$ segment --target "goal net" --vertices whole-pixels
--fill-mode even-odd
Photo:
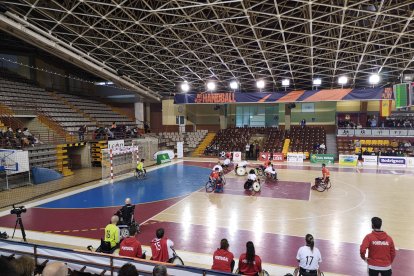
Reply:
[[[145,166],[151,165],[155,163],[152,157],[154,153],[158,151],[158,139],[150,138],[143,139],[136,139],[131,141],[131,146],[122,146],[117,148],[107,149],[102,149],[102,179],[112,179],[117,176],[124,174],[133,172],[135,170],[138,160],[145,159]]]

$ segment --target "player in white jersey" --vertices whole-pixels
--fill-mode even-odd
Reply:
[[[319,276],[320,274],[319,265],[322,261],[321,254],[318,248],[314,247],[314,239],[311,234],[307,234],[305,238],[306,242],[306,246],[303,246],[299,248],[296,258],[299,263],[298,269],[295,273],[295,276]]]

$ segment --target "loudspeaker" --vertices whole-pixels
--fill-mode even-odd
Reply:
[[[289,105],[288,103],[288,108],[291,109],[296,108],[296,104],[294,103],[290,103]]]

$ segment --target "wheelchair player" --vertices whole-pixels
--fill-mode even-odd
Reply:
[[[315,184],[310,188],[315,189],[317,189],[320,184],[323,183],[328,183],[330,178],[330,173],[328,169],[327,169],[325,164],[323,162],[322,167],[322,177],[315,178]]]
[[[125,203],[125,205],[114,214],[119,217],[119,221],[118,221],[117,225],[120,229],[120,233],[121,237],[125,237],[129,236],[129,227],[133,226],[137,229],[137,233],[140,233],[140,229],[139,224],[135,221],[134,216],[135,209],[135,205],[131,204],[131,200],[130,198],[126,198]]]
[[[223,192],[223,180],[222,175],[220,171],[219,167],[215,167],[214,170],[215,171],[212,171],[209,177],[209,181],[214,185],[214,189],[212,189],[216,192]]]
[[[247,180],[244,185],[244,189],[247,190],[248,190],[252,189],[254,182],[259,182],[260,184],[260,179],[258,179],[254,169],[251,169],[249,172],[248,177],[247,175]]]
[[[144,168],[144,163],[145,159],[141,159],[138,163],[135,170],[135,174],[137,178],[141,178],[146,177],[146,170]]]

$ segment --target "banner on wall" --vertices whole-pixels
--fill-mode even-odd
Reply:
[[[404,157],[384,156],[385,157],[381,156],[378,159],[378,166],[383,167],[406,167],[406,158]]]
[[[236,162],[240,162],[241,160],[241,152],[233,152],[233,161]]]
[[[332,89],[296,91],[285,92],[285,91],[278,92],[258,93],[244,93],[222,92],[215,93],[205,92],[194,94],[176,94],[174,98],[174,104],[212,104],[235,103],[261,103],[278,102],[282,103],[289,102],[309,102],[332,101],[344,101],[379,100],[384,99],[383,94],[385,89],[380,87],[374,87],[376,88],[360,89]]]
[[[381,100],[380,109],[380,116],[385,117],[386,117],[390,116],[391,112],[392,101],[390,100]]]
[[[332,154],[311,154],[310,157],[310,162],[313,163],[321,163],[330,164],[334,164],[334,155]]]
[[[366,166],[377,166],[378,162],[378,157],[374,155],[375,156],[371,155],[363,155],[363,165]]]
[[[300,153],[288,153],[287,156],[287,162],[292,163],[303,163],[304,158],[304,154]]]
[[[277,162],[284,162],[284,157],[283,153],[273,153],[272,161]]]
[[[120,150],[119,149],[124,147],[124,140],[109,140],[108,143],[108,149],[116,150]]]
[[[357,161],[358,157],[357,155],[339,155],[339,165],[348,166],[355,166],[357,165]]]
[[[268,152],[260,152],[259,155],[259,161],[266,161],[270,159],[270,153]]]

